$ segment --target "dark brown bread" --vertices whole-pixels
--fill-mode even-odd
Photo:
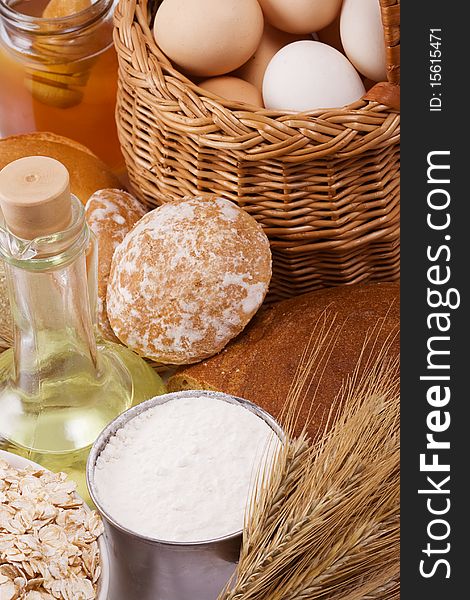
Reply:
[[[314,384],[306,394],[299,422],[299,428],[304,424],[310,411],[312,415],[308,430],[313,436],[322,431],[332,403],[345,379],[354,372],[362,351],[364,359],[375,357],[385,345],[389,345],[387,353],[392,356],[399,355],[399,283],[377,283],[367,285],[345,286],[320,290],[281,302],[265,309],[240,336],[215,357],[193,366],[180,368],[168,381],[170,391],[189,389],[212,389],[242,397],[254,402],[278,418],[282,410],[303,354],[313,332],[313,340],[319,343],[326,326],[333,324],[329,334],[331,349],[322,353],[317,362],[317,373]]]

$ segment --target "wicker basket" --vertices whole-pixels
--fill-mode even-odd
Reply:
[[[399,0],[380,0],[387,46],[388,82],[379,83],[361,100],[342,109],[296,114],[282,114],[222,100],[201,89],[176,70],[155,44],[150,27],[151,14],[147,0],[120,0],[115,13],[115,43],[119,60],[119,82],[117,116],[119,135],[131,183],[140,199],[152,207],[179,197],[205,192],[220,194],[238,203],[262,224],[271,242],[274,260],[271,299],[279,299],[325,286],[372,280],[393,280],[399,276],[399,50],[400,39]]]

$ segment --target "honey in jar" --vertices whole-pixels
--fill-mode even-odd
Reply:
[[[114,0],[0,0],[0,137],[36,131],[50,131],[70,138],[87,146],[119,174],[123,168],[123,159],[120,151],[115,122],[115,108],[117,85],[117,59],[112,40]]]

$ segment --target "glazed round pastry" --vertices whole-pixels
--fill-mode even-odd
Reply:
[[[228,200],[209,195],[185,199],[163,205],[145,215],[127,236],[114,254],[108,288],[107,307],[111,326],[120,340],[141,355],[166,364],[187,364],[197,362],[217,353],[234,337],[242,331],[261,305],[267,292],[271,276],[271,255],[269,242],[260,225],[250,215]]]
[[[88,224],[97,237],[98,247],[98,327],[104,338],[113,341],[118,341],[108,321],[106,306],[106,295],[112,258],[115,250],[138,220],[143,217],[146,211],[143,205],[132,195],[122,190],[114,189],[103,189],[95,192],[88,200],[85,210]]]

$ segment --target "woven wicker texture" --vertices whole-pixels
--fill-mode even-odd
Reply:
[[[115,43],[119,59],[119,82],[117,116],[119,135],[132,186],[140,199],[152,207],[179,197],[205,192],[214,192],[235,201],[263,225],[272,245],[274,264],[271,299],[286,297],[325,286],[371,280],[391,280],[399,277],[399,87],[399,0],[381,0],[387,50],[389,82],[377,84],[362,100],[342,109],[296,114],[283,114],[222,100],[201,89],[174,68],[155,44],[150,26],[157,1],[150,10],[147,0],[121,0],[115,12]]]

